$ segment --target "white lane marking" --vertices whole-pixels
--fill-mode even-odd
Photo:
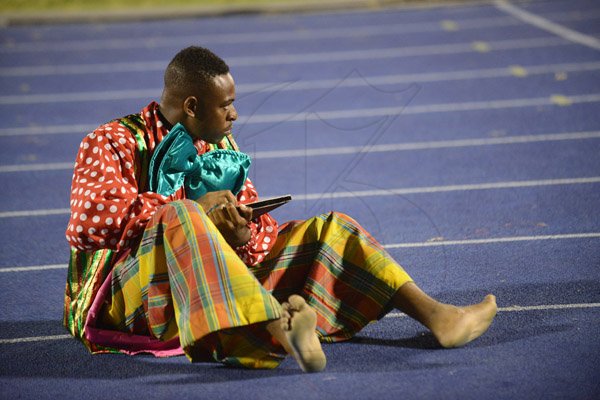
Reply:
[[[471,53],[475,51],[472,42],[462,42],[464,43],[442,44],[358,50],[348,50],[294,54],[277,54],[254,56],[241,56],[228,58],[228,64],[232,67],[241,67],[294,64],[313,63],[327,63],[338,61],[386,59],[418,56]],[[34,76],[115,73],[128,72],[163,71],[167,63],[163,61],[149,61],[145,62],[132,62],[56,65],[7,67],[0,68],[0,76],[8,77],[13,76]],[[562,38],[550,37],[541,37],[529,39],[490,41],[485,43],[493,50],[525,49],[567,45],[572,44]]]
[[[387,249],[402,248],[416,248],[436,246],[461,246],[487,244],[504,243],[527,241],[567,240],[577,239],[600,238],[600,232],[588,232],[584,233],[561,234],[549,235],[525,236],[506,237],[479,239],[472,239],[436,241],[389,244],[382,246]],[[68,264],[52,264],[50,265],[44,265],[0,268],[0,273],[7,272],[26,272],[61,269],[67,269]]]
[[[566,40],[599,50],[600,50],[600,40],[592,36],[586,35],[553,22],[540,16],[527,11],[512,4],[505,0],[495,0],[495,7],[529,24],[554,34]]]
[[[30,266],[16,267],[0,268],[0,273],[7,272],[24,272],[39,271],[50,270],[61,269],[65,269],[69,266],[66,264],[53,264],[49,265],[44,265]]]
[[[572,304],[551,304],[543,305],[525,306],[517,305],[506,307],[499,307],[497,312],[514,312],[537,311],[562,310],[583,309],[600,308],[600,303],[574,303]],[[52,335],[44,336],[24,337],[18,338],[0,339],[0,345],[7,344],[14,344],[46,341],[72,339],[73,336],[66,334],[61,335]],[[385,318],[402,318],[407,317],[406,313],[392,312],[386,315]]]
[[[73,336],[66,334],[61,335],[38,336],[32,337],[26,337],[7,339],[0,339],[0,345],[5,344],[14,344],[44,341],[61,340],[73,338]]]
[[[347,191],[304,194],[295,194],[291,196],[296,200],[319,200],[345,198],[370,197],[383,196],[438,193],[458,191],[491,190],[514,188],[534,187],[564,185],[585,184],[591,184],[600,182],[600,176],[595,177],[573,178],[520,181],[513,181],[473,184],[421,187],[388,189],[357,191]],[[70,213],[70,209],[66,208],[56,209],[26,210],[0,212],[0,218],[23,217],[54,215],[62,215]]]
[[[247,117],[243,116],[239,118],[242,124],[276,123],[289,122],[300,122],[318,120],[324,121],[346,119],[378,117],[392,117],[400,115],[407,115],[431,113],[454,112],[528,107],[537,106],[557,106],[552,97],[539,97],[535,98],[512,99],[455,103],[432,104],[397,107],[383,107],[366,109],[322,111],[315,112],[284,113],[255,115]],[[564,96],[571,104],[595,102],[600,102],[600,93],[582,95]]]
[[[524,236],[478,239],[450,240],[432,241],[426,242],[404,243],[400,243],[384,245],[385,249],[406,248],[434,247],[437,246],[459,246],[485,244],[506,243],[514,242],[531,241],[563,240],[568,239],[600,238],[600,232],[595,232],[593,233],[559,234],[553,235]]]
[[[546,305],[524,306],[515,305],[508,307],[503,307],[499,308],[499,311],[504,312],[515,312],[526,311],[549,310],[562,310],[566,309],[587,308],[595,308],[600,307],[600,303],[579,303],[577,304],[562,304]]]
[[[87,133],[91,132],[99,126],[99,124],[70,124],[68,125],[35,126],[28,126],[8,128],[0,128],[0,137],[5,136],[39,135],[60,134],[69,134],[76,133],[81,134],[82,138]]]
[[[106,101],[132,99],[156,98],[161,94],[161,89],[147,89],[145,90],[123,90],[101,91],[66,93],[32,94],[33,95],[14,95],[0,96],[0,105],[30,104],[41,103],[87,102]]]
[[[0,128],[0,136],[11,136],[34,135],[61,135],[67,133],[79,133],[83,138],[83,135],[92,131],[97,128],[99,124],[92,125],[88,124],[71,124],[67,125],[39,126],[21,126],[13,128]]]
[[[348,119],[372,117],[393,117],[399,115],[483,110],[516,108],[538,106],[559,106],[552,95],[547,97],[514,99],[435,104],[399,107],[384,107],[368,109],[340,110],[318,112],[307,112],[268,114],[259,114],[251,116],[240,116],[239,120],[241,124],[276,123],[291,122],[301,122],[311,120],[319,120]],[[44,127],[26,127],[4,128],[0,129],[0,136],[37,135],[78,133],[82,135],[94,129],[99,125],[89,125],[63,125]],[[560,96],[572,104],[600,102],[600,93],[589,94],[568,96]]]
[[[70,214],[70,209],[66,208],[60,208],[58,209],[44,209],[30,210],[12,211],[8,211],[0,212],[0,218],[5,218],[28,217],[44,216],[55,215],[61,215]]]
[[[297,150],[267,151],[261,151],[254,153],[253,158],[260,159],[324,156],[349,154],[366,153],[390,152],[424,150],[467,147],[513,144],[570,140],[582,140],[587,139],[600,138],[600,131],[593,131],[591,132],[581,132],[554,134],[529,135],[492,138],[465,139],[441,141],[419,142],[391,144],[384,144],[368,146],[353,146]]]
[[[516,188],[579,184],[591,184],[600,182],[600,176],[594,177],[559,179],[536,180],[524,181],[513,181],[489,183],[439,186],[390,189],[356,191],[346,191],[322,193],[304,194],[298,194],[291,196],[296,200],[320,200],[346,198],[385,196],[436,193],[459,191],[490,190]]]
[[[9,165],[0,165],[0,173],[14,172],[37,171],[62,170],[71,170],[75,167],[73,162],[63,162],[61,163],[43,163],[31,164]]]
[[[309,157],[367,153],[391,152],[425,150],[499,145],[557,141],[580,140],[600,138],[600,131],[593,131],[589,132],[577,132],[569,133],[511,136],[492,138],[465,139],[441,141],[419,142],[391,144],[384,144],[368,146],[347,146],[341,147],[288,150],[261,151],[250,153],[253,159],[269,159],[299,157]],[[0,173],[57,170],[73,170],[73,162],[67,163],[21,164],[0,166]]]
[[[516,305],[505,307],[499,307],[497,312],[513,312],[536,311],[561,310],[576,309],[581,309],[596,308],[600,307],[600,303],[575,303],[571,304],[552,304],[542,305],[524,306]],[[403,318],[408,316],[403,313],[399,312],[393,312],[386,314],[385,318]]]
[[[366,37],[392,35],[405,33],[438,32],[443,31],[443,25],[438,20],[426,22],[401,23],[330,28],[313,28],[309,30],[300,28],[294,30],[234,33],[214,35],[205,34],[172,36],[167,37],[161,36],[138,38],[122,38],[77,40],[53,41],[10,42],[0,48],[0,53],[46,52],[88,51],[92,49],[96,51],[104,49],[137,49],[141,48],[154,49],[162,47],[172,47],[174,43],[236,44],[243,43],[265,43],[314,40],[323,39]],[[508,15],[507,17],[484,17],[453,20],[459,30],[515,26],[521,23]],[[585,14],[574,14],[556,13],[548,14],[547,17],[565,22],[574,21],[583,21],[597,18],[600,14],[600,10],[586,10]]]
[[[329,79],[282,82],[266,82],[250,84],[242,84],[236,87],[237,94],[280,92],[340,88],[388,85],[448,81],[509,77],[514,76],[513,66],[507,67],[453,71],[359,77],[343,79]],[[100,92],[96,91],[90,92],[59,93],[0,96],[0,105],[73,102],[88,102],[154,98],[159,95],[162,89],[161,88],[141,90],[115,90]],[[521,66],[529,75],[536,75],[560,72],[582,72],[600,70],[600,62],[586,62],[582,63],[551,64],[547,65]]]

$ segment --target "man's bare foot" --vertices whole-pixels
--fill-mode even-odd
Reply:
[[[283,313],[281,320],[282,328],[292,349],[294,354],[292,354],[304,372],[318,372],[323,370],[326,365],[326,358],[316,334],[316,313],[306,302],[300,295],[293,295],[288,298],[288,302],[282,303]]]
[[[442,346],[446,348],[460,347],[477,338],[483,334],[490,326],[497,312],[496,298],[492,295],[489,295],[480,303],[464,307],[460,307],[444,304],[437,310],[431,327],[431,331]]]

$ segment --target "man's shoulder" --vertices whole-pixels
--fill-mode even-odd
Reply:
[[[146,127],[145,122],[140,113],[132,114],[118,118],[110,122],[112,128],[120,126],[126,128],[134,134],[145,131]]]
[[[96,128],[96,131],[104,131],[108,128],[110,130],[112,129],[125,128],[133,134],[146,132],[147,126],[143,114],[150,115],[157,105],[154,101],[141,110],[140,112],[127,115],[114,119]]]

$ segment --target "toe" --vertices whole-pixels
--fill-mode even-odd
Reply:
[[[306,301],[301,296],[297,295],[293,295],[288,298],[288,301],[291,307],[295,310],[300,310],[306,305]]]

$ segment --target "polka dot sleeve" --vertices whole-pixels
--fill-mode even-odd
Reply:
[[[245,245],[236,249],[238,256],[243,260],[245,264],[251,266],[262,262],[269,253],[277,238],[278,232],[278,223],[268,214],[264,214],[250,222],[249,227],[251,231],[251,240]],[[249,179],[248,179],[237,197],[239,203],[244,204],[250,203],[258,200],[258,195],[255,188]]]
[[[147,223],[158,207],[172,200],[177,193],[170,197],[166,197],[153,192],[139,193],[134,170],[136,142],[128,131],[114,121],[99,128],[85,137],[82,142],[76,160],[71,190],[71,217],[65,234],[70,245],[80,250],[93,251],[103,248],[118,249],[128,245],[129,241],[142,233]]]

